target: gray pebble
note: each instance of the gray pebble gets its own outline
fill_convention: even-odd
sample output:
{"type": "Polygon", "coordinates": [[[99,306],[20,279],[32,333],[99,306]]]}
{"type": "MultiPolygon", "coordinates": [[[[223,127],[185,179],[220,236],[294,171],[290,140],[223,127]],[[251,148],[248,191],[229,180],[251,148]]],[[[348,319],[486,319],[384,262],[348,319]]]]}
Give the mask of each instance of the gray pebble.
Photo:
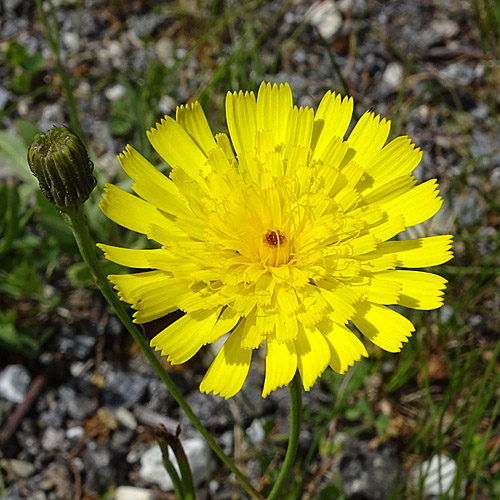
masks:
{"type": "Polygon", "coordinates": [[[0,374],[0,397],[15,403],[19,403],[23,401],[31,381],[31,377],[27,369],[21,365],[8,365],[0,374]]]}

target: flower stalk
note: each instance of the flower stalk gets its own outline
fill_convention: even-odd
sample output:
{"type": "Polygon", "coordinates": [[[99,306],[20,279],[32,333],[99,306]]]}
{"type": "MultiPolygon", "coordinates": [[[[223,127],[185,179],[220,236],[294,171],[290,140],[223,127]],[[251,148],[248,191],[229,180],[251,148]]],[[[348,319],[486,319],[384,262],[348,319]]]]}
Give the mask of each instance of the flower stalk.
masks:
{"type": "Polygon", "coordinates": [[[282,497],[281,492],[295,462],[299,442],[302,410],[302,391],[299,373],[297,372],[289,386],[290,404],[290,432],[287,450],[284,461],[277,479],[267,500],[276,500],[282,497]]]}

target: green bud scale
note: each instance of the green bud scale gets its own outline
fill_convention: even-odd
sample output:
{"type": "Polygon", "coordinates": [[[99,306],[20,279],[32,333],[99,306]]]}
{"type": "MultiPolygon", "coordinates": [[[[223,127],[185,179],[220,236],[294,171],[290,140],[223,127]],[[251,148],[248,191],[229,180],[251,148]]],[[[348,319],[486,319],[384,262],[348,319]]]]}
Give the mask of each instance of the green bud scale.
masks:
{"type": "Polygon", "coordinates": [[[93,173],[93,164],[89,158],[86,148],[78,136],[66,127],[54,127],[46,133],[39,133],[34,139],[28,152],[28,161],[31,171],[38,180],[41,189],[45,197],[60,210],[65,212],[82,204],[86,201],[97,183],[93,173]]]}

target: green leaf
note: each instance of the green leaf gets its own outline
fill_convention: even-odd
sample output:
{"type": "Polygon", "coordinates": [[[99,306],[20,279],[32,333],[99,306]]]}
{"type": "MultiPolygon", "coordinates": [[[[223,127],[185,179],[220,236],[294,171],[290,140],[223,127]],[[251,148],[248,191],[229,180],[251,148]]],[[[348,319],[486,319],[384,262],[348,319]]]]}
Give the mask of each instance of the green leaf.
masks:
{"type": "Polygon", "coordinates": [[[0,131],[0,158],[4,161],[6,166],[16,175],[21,179],[35,188],[38,189],[38,184],[35,178],[30,171],[27,160],[27,148],[24,142],[20,137],[4,131],[0,131]]]}

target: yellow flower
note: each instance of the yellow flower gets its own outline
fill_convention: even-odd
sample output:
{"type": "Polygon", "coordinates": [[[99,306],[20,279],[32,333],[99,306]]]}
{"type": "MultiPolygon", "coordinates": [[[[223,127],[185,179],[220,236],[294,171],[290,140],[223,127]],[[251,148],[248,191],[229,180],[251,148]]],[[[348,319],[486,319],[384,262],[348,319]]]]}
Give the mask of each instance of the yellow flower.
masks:
{"type": "Polygon", "coordinates": [[[293,106],[290,86],[262,84],[258,93],[227,93],[226,112],[229,134],[213,135],[199,102],[178,108],[175,120],[167,116],[147,134],[152,145],[173,170],[167,178],[130,146],[118,157],[123,168],[132,179],[136,196],[109,184],[100,207],[108,218],[161,244],[161,249],[141,250],[99,245],[108,259],[127,267],[149,269],[139,273],[109,276],[122,300],[133,305],[135,323],[145,323],[178,309],[186,313],[152,339],[151,344],[174,364],[186,363],[203,346],[230,332],[200,385],[200,391],[228,398],[239,392],[249,371],[253,349],[265,348],[265,376],[263,396],[290,382],[298,368],[305,390],[309,390],[328,365],[341,374],[368,352],[351,329],[352,324],[372,342],[388,352],[397,352],[415,329],[411,322],[386,305],[400,305],[416,309],[440,308],[446,280],[435,274],[407,269],[438,265],[451,259],[451,235],[388,241],[408,228],[431,218],[442,206],[435,179],[419,184],[411,174],[423,156],[405,135],[385,144],[391,124],[368,110],[344,140],[353,112],[353,99],[327,92],[315,114],[312,109],[293,106]]]}

